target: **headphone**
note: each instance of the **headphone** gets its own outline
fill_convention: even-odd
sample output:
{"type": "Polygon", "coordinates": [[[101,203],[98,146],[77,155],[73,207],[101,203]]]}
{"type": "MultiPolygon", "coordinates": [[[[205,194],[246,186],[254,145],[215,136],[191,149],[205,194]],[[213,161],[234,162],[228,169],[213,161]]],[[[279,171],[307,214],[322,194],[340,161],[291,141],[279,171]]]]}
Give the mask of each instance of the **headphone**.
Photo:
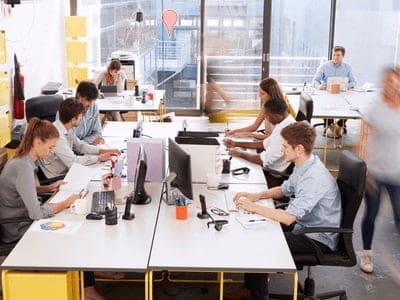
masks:
{"type": "Polygon", "coordinates": [[[209,229],[210,224],[215,224],[214,228],[218,231],[221,231],[223,227],[223,225],[230,223],[227,221],[229,220],[215,220],[207,222],[207,226],[209,229]]]}
{"type": "Polygon", "coordinates": [[[237,175],[248,174],[250,171],[251,170],[247,167],[242,167],[240,168],[239,168],[231,170],[232,175],[237,175]]]}

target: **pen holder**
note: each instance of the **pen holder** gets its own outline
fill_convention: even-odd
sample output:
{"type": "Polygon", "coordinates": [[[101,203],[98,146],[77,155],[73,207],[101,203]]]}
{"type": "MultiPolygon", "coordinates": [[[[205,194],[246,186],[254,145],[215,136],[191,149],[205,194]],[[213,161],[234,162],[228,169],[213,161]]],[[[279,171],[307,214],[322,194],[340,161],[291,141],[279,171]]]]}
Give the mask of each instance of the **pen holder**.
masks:
{"type": "Polygon", "coordinates": [[[184,220],[187,219],[188,215],[188,206],[186,205],[176,205],[176,219],[180,220],[184,220]]]}
{"type": "Polygon", "coordinates": [[[116,225],[118,222],[118,218],[117,207],[113,206],[115,207],[112,209],[106,208],[105,213],[105,224],[108,225],[116,225]]]}
{"type": "Polygon", "coordinates": [[[230,173],[231,160],[229,159],[223,159],[223,164],[222,173],[226,174],[230,173]]]}

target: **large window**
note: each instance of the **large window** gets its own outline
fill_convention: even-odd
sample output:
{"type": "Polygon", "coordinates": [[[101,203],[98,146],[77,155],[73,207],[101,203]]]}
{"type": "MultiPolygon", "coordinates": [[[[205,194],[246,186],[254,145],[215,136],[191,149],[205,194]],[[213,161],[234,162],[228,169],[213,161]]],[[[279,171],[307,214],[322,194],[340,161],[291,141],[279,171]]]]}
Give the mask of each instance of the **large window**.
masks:
{"type": "Polygon", "coordinates": [[[310,82],[320,64],[327,59],[329,43],[330,0],[272,0],[272,13],[270,51],[270,76],[274,78],[283,86],[298,86],[305,82],[310,82]]]}
{"type": "Polygon", "coordinates": [[[266,0],[135,0],[131,1],[115,0],[78,0],[78,15],[89,17],[88,34],[90,49],[90,64],[94,72],[100,67],[105,67],[112,55],[130,53],[135,61],[135,75],[141,84],[153,84],[157,89],[166,89],[167,109],[189,111],[232,109],[253,109],[259,107],[258,84],[264,76],[274,77],[284,87],[300,86],[311,81],[319,65],[329,59],[330,47],[337,44],[342,45],[347,49],[345,59],[353,68],[359,85],[369,81],[377,84],[380,72],[384,66],[400,63],[400,1],[388,0],[266,0]],[[179,16],[170,36],[162,20],[162,13],[167,10],[174,10],[179,16]],[[142,12],[142,20],[138,21],[137,12],[142,12]]]}
{"type": "Polygon", "coordinates": [[[400,1],[388,0],[337,0],[337,6],[335,32],[335,44],[343,45],[346,49],[346,53],[345,60],[352,66],[358,85],[362,85],[367,82],[371,82],[379,85],[379,77],[381,72],[384,67],[392,66],[400,63],[400,1]]]}
{"type": "Polygon", "coordinates": [[[263,14],[264,0],[251,1],[213,0],[205,0],[204,23],[204,35],[203,81],[204,95],[203,99],[206,112],[229,108],[234,109],[242,109],[259,108],[258,89],[258,84],[261,78],[261,62],[263,42],[263,25],[264,21],[263,14]]]}

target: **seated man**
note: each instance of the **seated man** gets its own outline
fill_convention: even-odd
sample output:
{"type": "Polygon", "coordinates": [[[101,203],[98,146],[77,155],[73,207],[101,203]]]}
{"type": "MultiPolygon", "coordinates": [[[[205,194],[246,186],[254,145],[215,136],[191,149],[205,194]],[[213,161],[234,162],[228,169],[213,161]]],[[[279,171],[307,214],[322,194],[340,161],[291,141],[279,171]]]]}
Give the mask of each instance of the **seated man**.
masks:
{"type": "Polygon", "coordinates": [[[104,140],[102,137],[102,128],[97,105],[95,102],[98,97],[98,90],[95,84],[89,81],[81,81],[76,90],[76,99],[82,103],[84,107],[84,111],[81,122],[75,127],[73,129],[76,135],[79,139],[84,141],[92,145],[104,144],[104,140]]]}
{"type": "Polygon", "coordinates": [[[72,128],[77,126],[81,120],[84,109],[83,104],[74,98],[68,98],[61,103],[59,110],[59,120],[57,120],[53,123],[59,132],[60,136],[53,153],[48,158],[39,160],[39,165],[44,174],[47,178],[51,178],[61,175],[66,174],[74,162],[84,165],[88,165],[109,160],[112,153],[119,153],[119,149],[100,149],[96,146],[90,145],[78,139],[72,129],[72,128]],[[82,154],[84,155],[77,155],[74,153],[82,154]]]}
{"type": "MultiPolygon", "coordinates": [[[[237,206],[250,212],[259,214],[276,221],[285,226],[294,225],[294,229],[305,227],[339,227],[341,219],[341,196],[336,181],[317,157],[312,152],[316,136],[315,131],[309,124],[302,122],[297,122],[282,129],[281,134],[284,140],[282,149],[285,159],[295,164],[294,171],[287,181],[280,186],[258,193],[241,192],[236,194],[234,200],[237,206]],[[286,210],[269,208],[256,204],[257,199],[277,198],[295,195],[290,201],[286,210]]],[[[245,274],[245,287],[251,292],[251,299],[268,299],[267,274],[245,274]]],[[[291,231],[286,231],[285,235],[291,254],[306,253],[315,253],[314,249],[302,235],[294,235],[291,231]]],[[[336,249],[338,242],[338,233],[319,233],[317,234],[307,234],[319,247],[322,251],[327,253],[336,249]]]]}
{"type": "Polygon", "coordinates": [[[295,122],[295,119],[289,114],[287,105],[285,101],[277,98],[274,98],[264,103],[265,116],[274,127],[274,128],[270,136],[259,142],[236,142],[229,139],[225,139],[224,144],[233,147],[243,147],[248,148],[248,145],[252,146],[252,144],[258,145],[261,144],[263,151],[259,154],[251,153],[235,149],[230,149],[229,154],[235,157],[240,157],[254,163],[269,167],[272,169],[282,172],[291,164],[285,160],[281,149],[283,140],[280,134],[283,128],[295,122]]]}
{"type": "MultiPolygon", "coordinates": [[[[318,85],[320,89],[326,89],[327,83],[329,77],[347,77],[349,81],[349,88],[355,87],[356,81],[351,67],[348,63],[343,62],[345,54],[345,48],[341,46],[334,46],[332,54],[332,60],[325,63],[320,66],[317,71],[312,81],[313,86],[318,85]]],[[[340,133],[343,126],[343,133],[347,133],[345,123],[342,119],[337,122],[338,127],[334,126],[334,119],[324,119],[324,123],[327,123],[331,132],[328,136],[333,138],[340,137],[340,133]]]]}

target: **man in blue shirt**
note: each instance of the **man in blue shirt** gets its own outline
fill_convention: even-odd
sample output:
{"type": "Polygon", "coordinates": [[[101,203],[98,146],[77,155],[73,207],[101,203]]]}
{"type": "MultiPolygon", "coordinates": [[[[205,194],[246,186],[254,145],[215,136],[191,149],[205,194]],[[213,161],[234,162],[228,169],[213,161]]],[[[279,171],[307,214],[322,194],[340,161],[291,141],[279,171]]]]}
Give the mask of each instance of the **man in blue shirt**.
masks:
{"type": "MultiPolygon", "coordinates": [[[[351,88],[355,87],[356,81],[351,67],[348,63],[343,62],[345,54],[345,48],[341,46],[335,46],[333,49],[332,60],[325,63],[320,66],[317,71],[312,81],[312,85],[319,85],[319,89],[326,89],[327,83],[329,77],[348,77],[348,87],[351,88]]],[[[324,119],[324,123],[327,123],[328,127],[331,132],[327,137],[338,138],[341,136],[342,127],[343,129],[343,133],[347,132],[345,121],[341,119],[337,123],[338,127],[334,126],[334,119],[324,119]]]]}
{"type": "MultiPolygon", "coordinates": [[[[312,154],[316,133],[312,126],[304,122],[297,122],[282,129],[281,134],[283,141],[282,151],[286,160],[295,164],[294,173],[280,186],[258,193],[241,192],[236,194],[234,200],[237,206],[250,212],[258,214],[279,222],[286,227],[295,224],[294,229],[305,227],[340,227],[341,215],[341,196],[335,180],[319,159],[318,157],[312,154]],[[256,204],[257,199],[280,198],[284,196],[290,197],[295,195],[290,201],[286,210],[270,208],[256,204]]],[[[251,300],[268,299],[267,274],[245,274],[245,286],[251,293],[251,300]]],[[[285,231],[285,237],[292,255],[300,253],[315,253],[314,248],[307,242],[307,238],[300,235],[295,235],[290,231],[285,231]]],[[[322,252],[334,251],[338,243],[338,234],[332,233],[314,233],[306,235],[318,245],[322,252]]]]}
{"type": "Polygon", "coordinates": [[[92,145],[104,144],[104,140],[102,137],[102,128],[97,105],[95,101],[98,97],[98,90],[95,84],[89,81],[83,81],[79,83],[76,92],[76,99],[82,103],[84,107],[84,113],[81,121],[78,126],[73,129],[76,135],[79,139],[84,141],[92,145]]]}

